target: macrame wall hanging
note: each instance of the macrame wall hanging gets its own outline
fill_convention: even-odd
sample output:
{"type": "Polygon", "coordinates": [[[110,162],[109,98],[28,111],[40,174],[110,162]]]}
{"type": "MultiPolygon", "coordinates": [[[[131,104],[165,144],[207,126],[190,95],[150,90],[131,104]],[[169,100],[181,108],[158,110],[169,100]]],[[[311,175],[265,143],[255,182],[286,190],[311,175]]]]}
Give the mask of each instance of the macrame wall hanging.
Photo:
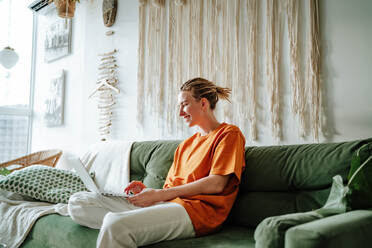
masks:
{"type": "MultiPolygon", "coordinates": [[[[268,0],[264,1],[256,0],[139,0],[139,26],[137,120],[140,125],[144,123],[144,112],[148,121],[155,123],[166,133],[178,137],[184,130],[182,119],[178,118],[177,95],[181,84],[192,77],[204,77],[220,85],[232,89],[232,104],[222,103],[217,115],[224,121],[231,122],[240,126],[248,140],[258,140],[260,123],[257,116],[263,111],[268,111],[273,138],[278,141],[282,138],[281,84],[291,83],[291,106],[294,118],[298,119],[300,135],[305,136],[306,85],[301,82],[300,60],[302,59],[298,51],[298,36],[299,0],[268,0]],[[280,82],[280,56],[287,56],[290,63],[288,70],[289,78],[288,82],[280,82]],[[289,54],[280,54],[284,20],[287,21],[289,48],[289,54]],[[268,105],[258,107],[258,91],[263,89],[257,87],[259,79],[265,83],[265,95],[268,99],[268,105]],[[258,49],[258,38],[264,37],[262,51],[258,49]],[[263,68],[259,68],[258,58],[264,58],[260,64],[263,68]],[[257,74],[261,71],[266,72],[261,77],[257,74]],[[285,11],[287,19],[282,18],[285,11]]],[[[308,43],[309,51],[308,61],[312,88],[312,101],[316,106],[320,106],[319,71],[319,48],[318,38],[319,32],[317,25],[319,17],[311,9],[309,14],[300,16],[312,20],[311,38],[308,43]]],[[[312,127],[319,126],[319,119],[314,117],[312,127]]],[[[319,109],[315,107],[312,116],[319,116],[319,109]]],[[[317,6],[317,0],[310,0],[311,4],[317,6]]],[[[320,132],[314,132],[314,138],[320,132]]]]}
{"type": "Polygon", "coordinates": [[[308,67],[307,71],[308,75],[307,81],[308,80],[310,85],[311,111],[311,129],[313,136],[314,140],[319,140],[319,134],[321,130],[321,106],[322,102],[320,82],[320,47],[319,24],[319,9],[318,0],[309,1],[309,14],[310,18],[308,30],[309,34],[308,35],[308,61],[307,63],[308,67]]]}
{"type": "Polygon", "coordinates": [[[241,104],[241,114],[245,116],[248,121],[249,119],[250,127],[250,136],[253,141],[257,140],[257,122],[256,111],[257,107],[256,94],[256,87],[255,83],[256,79],[257,43],[256,45],[257,39],[256,34],[257,32],[258,4],[256,0],[248,0],[246,5],[247,9],[248,22],[248,26],[246,34],[247,36],[247,44],[246,55],[248,64],[245,71],[244,79],[247,83],[247,87],[241,87],[244,89],[239,92],[244,92],[243,99],[246,101],[240,101],[245,104],[241,104]],[[244,108],[243,106],[248,106],[248,108],[244,108]]]}
{"type": "Polygon", "coordinates": [[[269,105],[271,124],[272,134],[275,140],[280,140],[282,136],[281,130],[280,107],[280,98],[279,91],[280,87],[279,82],[279,46],[280,24],[278,4],[278,0],[267,0],[266,5],[266,15],[267,13],[266,21],[266,45],[265,49],[266,53],[266,72],[268,87],[269,101],[269,105]]]}
{"type": "Polygon", "coordinates": [[[98,66],[99,73],[95,90],[91,94],[88,98],[98,95],[97,107],[98,109],[98,129],[101,141],[106,141],[110,133],[111,128],[112,124],[113,108],[115,102],[113,93],[118,93],[120,92],[116,85],[118,84],[117,71],[116,57],[115,54],[118,51],[115,49],[113,51],[101,54],[99,54],[99,68],[98,66]]]}
{"type": "Polygon", "coordinates": [[[300,137],[305,137],[306,133],[305,118],[305,105],[306,101],[303,82],[301,82],[300,67],[300,62],[298,44],[298,22],[299,2],[296,0],[287,0],[286,3],[287,25],[288,29],[288,35],[290,54],[289,58],[290,60],[290,82],[292,93],[292,100],[291,105],[292,111],[297,120],[299,124],[299,133],[300,137]]]}

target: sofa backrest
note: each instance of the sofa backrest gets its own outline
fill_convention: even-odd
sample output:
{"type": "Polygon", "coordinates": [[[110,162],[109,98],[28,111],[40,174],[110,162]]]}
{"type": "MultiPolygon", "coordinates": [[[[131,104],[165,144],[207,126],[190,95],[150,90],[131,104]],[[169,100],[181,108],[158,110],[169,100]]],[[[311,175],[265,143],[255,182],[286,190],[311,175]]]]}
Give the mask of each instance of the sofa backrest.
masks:
{"type": "Polygon", "coordinates": [[[243,175],[242,183],[240,187],[241,191],[279,191],[310,190],[323,189],[331,185],[333,176],[340,175],[346,180],[347,174],[349,170],[352,154],[364,144],[372,142],[372,138],[363,140],[335,143],[308,144],[258,147],[250,147],[246,148],[245,158],[246,162],[246,169],[243,175]]]}
{"type": "Polygon", "coordinates": [[[159,141],[151,141],[135,142],[133,143],[130,158],[130,181],[135,180],[142,181],[147,187],[156,188],[162,188],[167,175],[169,169],[172,164],[174,156],[174,152],[181,141],[157,140],[159,141]]]}
{"type": "MultiPolygon", "coordinates": [[[[332,181],[332,177],[338,174],[342,176],[345,181],[349,170],[352,154],[364,144],[372,142],[372,138],[362,140],[334,143],[309,144],[278,146],[246,147],[245,157],[246,163],[246,168],[243,174],[238,198],[228,220],[240,225],[255,226],[263,219],[270,216],[315,209],[321,207],[327,199],[332,181]]],[[[156,188],[162,187],[173,159],[174,152],[181,141],[175,140],[155,141],[135,142],[132,147],[131,156],[131,180],[142,180],[146,186],[156,188]]]]}
{"type": "Polygon", "coordinates": [[[335,175],[341,175],[345,182],[350,168],[351,160],[353,153],[365,144],[372,142],[372,138],[354,141],[333,143],[310,144],[277,146],[255,147],[248,147],[245,154],[246,160],[246,170],[243,172],[239,195],[230,214],[230,221],[239,224],[253,227],[257,225],[266,217],[298,212],[304,212],[319,208],[324,205],[328,197],[332,180],[335,175]]]}

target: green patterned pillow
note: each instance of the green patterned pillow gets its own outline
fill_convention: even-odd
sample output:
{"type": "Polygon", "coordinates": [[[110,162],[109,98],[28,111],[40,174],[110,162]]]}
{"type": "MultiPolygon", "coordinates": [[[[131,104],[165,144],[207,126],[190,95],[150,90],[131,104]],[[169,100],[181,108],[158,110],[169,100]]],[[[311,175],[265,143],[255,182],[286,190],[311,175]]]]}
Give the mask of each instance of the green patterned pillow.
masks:
{"type": "Polygon", "coordinates": [[[67,203],[70,196],[75,193],[81,191],[88,191],[77,174],[73,172],[42,165],[33,165],[26,168],[14,172],[5,177],[6,178],[0,180],[0,189],[13,192],[24,195],[29,196],[38,200],[54,203],[67,203]]]}

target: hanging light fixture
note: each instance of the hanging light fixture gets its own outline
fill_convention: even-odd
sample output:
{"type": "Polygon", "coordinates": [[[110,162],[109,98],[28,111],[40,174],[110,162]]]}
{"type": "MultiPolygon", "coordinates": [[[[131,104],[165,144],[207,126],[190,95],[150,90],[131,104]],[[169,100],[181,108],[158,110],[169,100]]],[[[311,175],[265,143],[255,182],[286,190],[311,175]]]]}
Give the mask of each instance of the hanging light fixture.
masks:
{"type": "Polygon", "coordinates": [[[6,69],[10,69],[11,68],[17,63],[19,58],[18,54],[14,51],[14,49],[9,46],[10,37],[10,33],[11,25],[10,27],[11,21],[11,0],[9,0],[8,21],[8,46],[7,46],[1,51],[0,52],[0,62],[6,69]]]}

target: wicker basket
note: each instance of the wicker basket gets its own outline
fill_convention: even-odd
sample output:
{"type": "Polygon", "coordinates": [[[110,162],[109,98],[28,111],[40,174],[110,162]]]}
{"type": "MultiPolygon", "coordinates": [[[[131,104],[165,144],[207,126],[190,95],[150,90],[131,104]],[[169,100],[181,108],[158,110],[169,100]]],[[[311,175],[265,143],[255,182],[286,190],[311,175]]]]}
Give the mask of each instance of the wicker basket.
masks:
{"type": "Polygon", "coordinates": [[[53,149],[55,150],[46,150],[33,153],[13,160],[5,162],[0,164],[0,168],[7,167],[11,165],[20,165],[21,167],[9,170],[11,171],[18,170],[29,166],[35,164],[40,164],[55,167],[62,154],[62,151],[57,149],[53,149]]]}

